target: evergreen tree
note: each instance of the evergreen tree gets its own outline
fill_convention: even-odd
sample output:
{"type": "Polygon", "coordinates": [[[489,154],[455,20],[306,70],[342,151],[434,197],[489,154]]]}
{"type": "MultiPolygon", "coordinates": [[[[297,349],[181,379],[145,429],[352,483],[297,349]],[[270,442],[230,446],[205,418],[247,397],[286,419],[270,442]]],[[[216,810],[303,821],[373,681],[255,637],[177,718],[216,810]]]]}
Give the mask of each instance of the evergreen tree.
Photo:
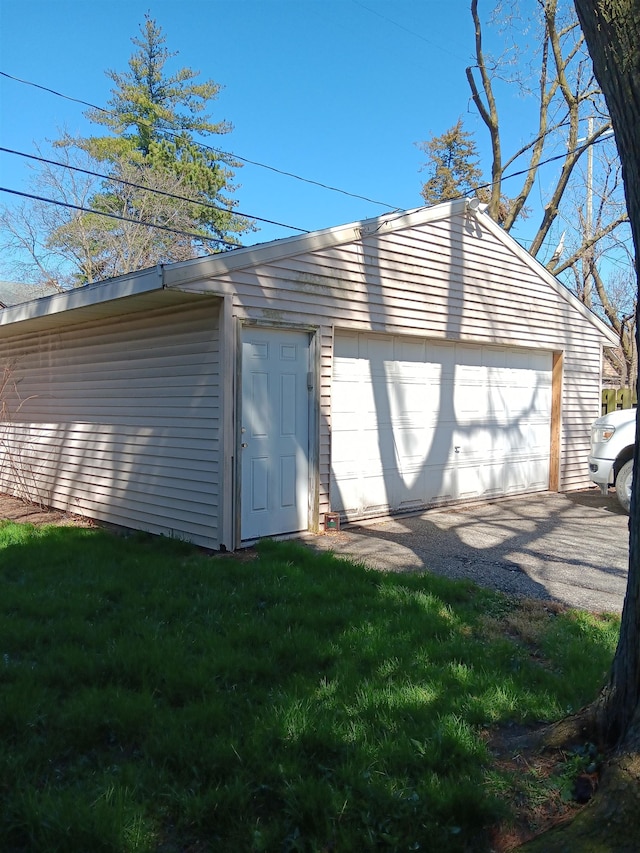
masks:
{"type": "Polygon", "coordinates": [[[166,65],[175,55],[165,47],[166,40],[157,22],[147,15],[139,38],[131,39],[137,49],[130,58],[128,72],[106,71],[114,85],[107,109],[90,109],[86,117],[110,131],[107,135],[73,139],[67,136],[55,143],[71,157],[74,150],[85,154],[107,178],[88,199],[89,208],[143,223],[151,223],[197,235],[186,239],[178,234],[83,213],[72,215],[48,234],[46,244],[51,252],[68,253],[79,271],[73,277],[74,284],[82,284],[105,276],[123,274],[144,265],[179,260],[225,249],[228,243],[238,243],[238,236],[254,227],[250,221],[232,212],[236,202],[228,196],[234,191],[232,169],[240,165],[229,156],[195,139],[230,132],[229,122],[213,122],[205,110],[218,95],[221,86],[212,81],[197,82],[198,72],[186,67],[169,74],[166,65]],[[150,188],[133,191],[123,180],[150,188]],[[183,200],[171,199],[162,192],[181,196],[183,200]],[[210,238],[220,238],[221,243],[212,242],[210,238]]]}
{"type": "Polygon", "coordinates": [[[421,194],[428,205],[460,197],[472,192],[482,179],[482,173],[479,167],[479,158],[475,142],[471,133],[464,131],[462,119],[439,136],[433,136],[430,140],[418,143],[418,147],[429,157],[423,168],[428,172],[429,177],[422,187],[421,194]]]}
{"type": "Polygon", "coordinates": [[[196,144],[195,135],[202,137],[229,133],[233,128],[227,121],[212,122],[205,109],[220,93],[220,85],[212,81],[196,82],[199,73],[189,68],[183,68],[168,76],[165,66],[176,55],[165,47],[166,39],[156,21],[146,15],[140,38],[131,39],[138,49],[129,59],[129,71],[121,74],[114,71],[106,72],[115,85],[107,110],[90,110],[87,115],[90,120],[111,129],[113,136],[87,138],[82,144],[89,154],[98,160],[116,163],[124,158],[139,164],[143,163],[160,172],[170,172],[183,181],[200,200],[229,208],[223,212],[205,208],[193,208],[204,231],[225,237],[248,230],[249,222],[232,214],[233,203],[225,194],[233,190],[231,167],[237,168],[240,164],[213,148],[196,144]]]}

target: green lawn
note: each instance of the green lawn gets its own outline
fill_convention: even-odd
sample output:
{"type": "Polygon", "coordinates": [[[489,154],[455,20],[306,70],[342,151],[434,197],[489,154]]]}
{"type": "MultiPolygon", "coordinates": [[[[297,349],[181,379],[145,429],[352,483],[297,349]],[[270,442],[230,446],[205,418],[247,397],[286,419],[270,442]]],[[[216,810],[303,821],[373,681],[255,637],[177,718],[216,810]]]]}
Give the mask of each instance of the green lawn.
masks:
{"type": "Polygon", "coordinates": [[[618,619],[526,607],[494,592],[426,575],[384,574],[292,544],[263,542],[255,559],[206,555],[184,544],[139,536],[120,538],[98,529],[0,524],[0,850],[45,852],[152,851],[159,853],[219,851],[481,851],[487,849],[488,828],[505,817],[510,779],[493,764],[481,731],[498,724],[555,719],[591,700],[605,677],[617,639],[618,619]]]}

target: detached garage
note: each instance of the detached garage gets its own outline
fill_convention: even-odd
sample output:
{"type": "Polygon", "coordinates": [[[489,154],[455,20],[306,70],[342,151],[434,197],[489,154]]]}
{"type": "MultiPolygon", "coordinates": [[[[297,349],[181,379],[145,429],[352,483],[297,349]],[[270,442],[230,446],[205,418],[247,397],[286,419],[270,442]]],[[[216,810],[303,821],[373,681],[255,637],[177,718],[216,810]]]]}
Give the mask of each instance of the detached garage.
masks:
{"type": "Polygon", "coordinates": [[[433,505],[543,490],[566,490],[588,486],[587,458],[590,422],[598,416],[603,348],[617,343],[606,326],[492,221],[460,200],[137,273],[0,311],[0,364],[5,374],[0,432],[0,489],[31,500],[117,524],[187,539],[210,548],[235,548],[261,537],[322,530],[325,512],[336,511],[348,520],[419,510],[433,505]]]}

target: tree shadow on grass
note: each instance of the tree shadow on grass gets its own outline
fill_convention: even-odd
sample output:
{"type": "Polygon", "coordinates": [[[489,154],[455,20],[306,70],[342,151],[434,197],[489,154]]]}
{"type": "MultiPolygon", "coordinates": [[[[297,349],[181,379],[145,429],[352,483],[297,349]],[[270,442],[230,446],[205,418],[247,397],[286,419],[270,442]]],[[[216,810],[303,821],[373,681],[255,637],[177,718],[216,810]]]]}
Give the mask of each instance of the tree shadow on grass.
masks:
{"type": "MultiPolygon", "coordinates": [[[[292,543],[263,543],[254,561],[209,556],[180,543],[140,536],[123,539],[92,529],[12,527],[4,536],[0,554],[0,613],[2,709],[0,720],[0,786],[6,794],[1,815],[3,835],[12,850],[134,849],[128,841],[135,827],[148,841],[137,849],[294,850],[440,849],[450,851],[485,850],[489,827],[504,811],[486,776],[491,761],[480,732],[487,725],[547,718],[580,699],[567,676],[566,643],[552,643],[561,626],[552,610],[542,616],[549,649],[539,657],[531,654],[531,638],[499,630],[510,603],[494,592],[440,578],[375,572],[292,543]]],[[[569,626],[581,648],[594,690],[609,651],[603,634],[569,626]]]]}

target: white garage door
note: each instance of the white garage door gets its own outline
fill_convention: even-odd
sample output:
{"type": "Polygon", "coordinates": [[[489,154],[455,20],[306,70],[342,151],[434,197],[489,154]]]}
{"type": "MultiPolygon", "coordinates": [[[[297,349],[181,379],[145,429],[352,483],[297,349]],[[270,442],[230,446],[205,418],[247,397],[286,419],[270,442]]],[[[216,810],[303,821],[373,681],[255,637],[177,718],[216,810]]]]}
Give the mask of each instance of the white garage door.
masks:
{"type": "Polygon", "coordinates": [[[354,518],[391,511],[406,511],[435,503],[549,489],[552,354],[528,349],[440,343],[408,337],[338,333],[335,338],[332,401],[332,455],[331,508],[354,518]]]}

